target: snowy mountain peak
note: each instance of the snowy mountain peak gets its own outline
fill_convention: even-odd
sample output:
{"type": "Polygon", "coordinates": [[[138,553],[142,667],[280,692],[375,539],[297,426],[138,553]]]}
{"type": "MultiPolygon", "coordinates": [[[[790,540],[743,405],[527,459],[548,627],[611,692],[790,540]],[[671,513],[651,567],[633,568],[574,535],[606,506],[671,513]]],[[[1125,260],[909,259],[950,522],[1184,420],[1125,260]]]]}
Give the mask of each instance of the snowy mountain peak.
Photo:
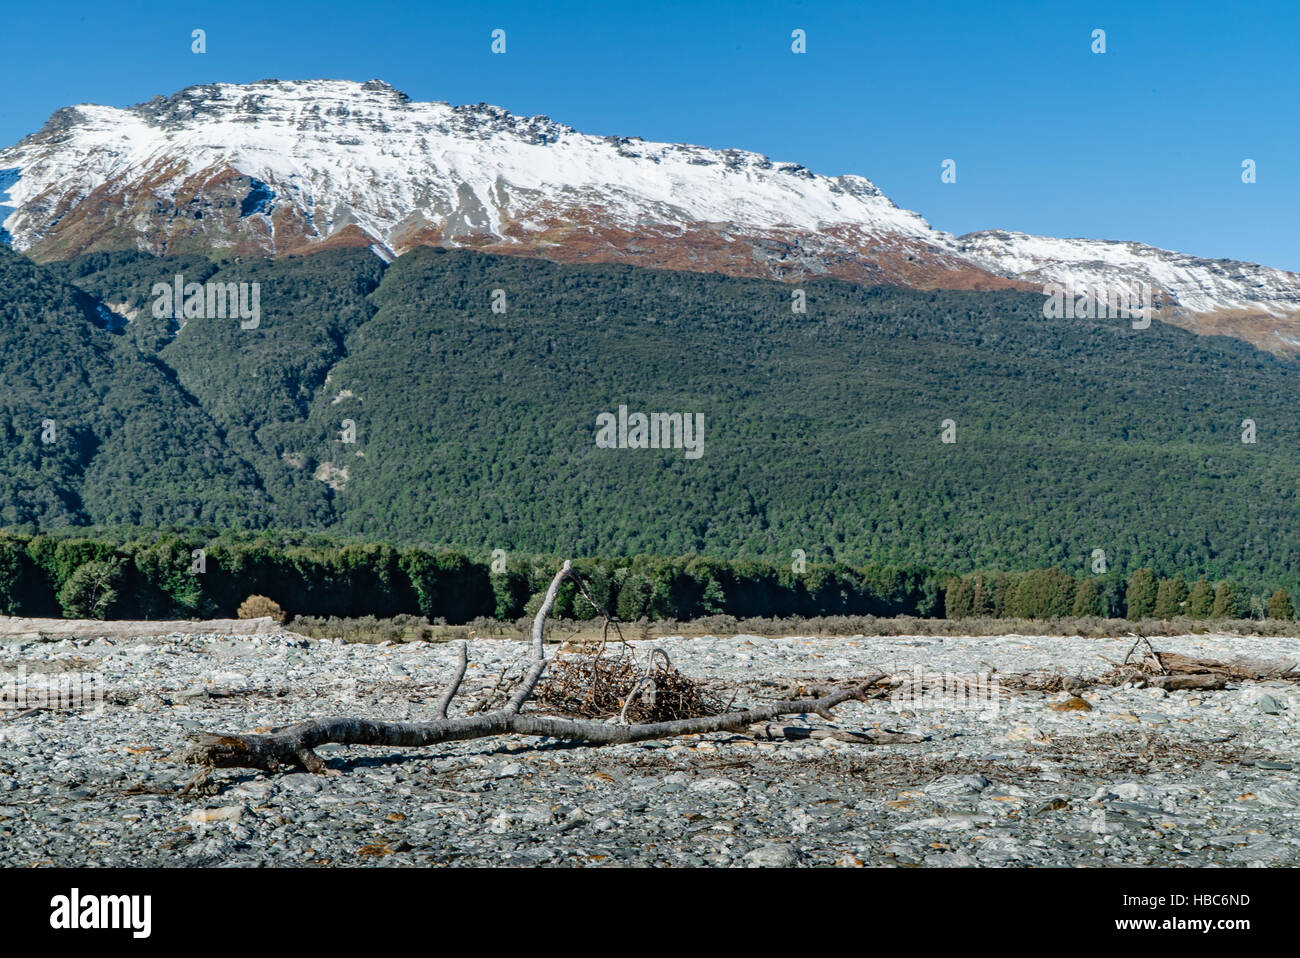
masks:
{"type": "Polygon", "coordinates": [[[926,288],[1036,288],[1047,282],[1091,283],[1140,279],[1165,291],[1185,325],[1211,313],[1219,324],[1255,330],[1262,315],[1274,326],[1253,338],[1281,351],[1295,350],[1289,317],[1300,311],[1300,276],[1247,264],[1204,260],[1133,243],[1053,239],[995,230],[956,237],[932,229],[919,214],[898,208],[870,180],[852,175],[829,177],[752,152],[585,134],[545,116],[517,116],[497,106],[418,102],[381,80],[267,80],[246,84],[208,83],[122,109],[85,103],[57,110],[40,130],[0,153],[0,238],[38,259],[63,258],[98,249],[142,248],[156,253],[222,250],[246,254],[278,255],[347,246],[370,246],[386,258],[420,245],[459,246],[573,262],[601,261],[784,279],[823,276],[926,288]]]}

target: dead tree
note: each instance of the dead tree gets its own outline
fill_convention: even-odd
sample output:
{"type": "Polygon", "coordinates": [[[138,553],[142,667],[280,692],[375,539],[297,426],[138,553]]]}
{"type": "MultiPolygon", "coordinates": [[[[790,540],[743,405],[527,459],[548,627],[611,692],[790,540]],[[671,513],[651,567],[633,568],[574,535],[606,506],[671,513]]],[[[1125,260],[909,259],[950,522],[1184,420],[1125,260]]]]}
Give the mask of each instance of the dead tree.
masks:
{"type": "Polygon", "coordinates": [[[297,767],[323,774],[326,766],[313,749],[325,744],[414,747],[507,734],[549,737],[594,745],[611,745],[713,732],[747,730],[753,725],[788,715],[812,713],[828,718],[831,709],[848,700],[866,697],[885,677],[884,673],[870,675],[852,687],[823,692],[820,698],[774,702],[755,708],[700,717],[641,724],[569,719],[521,712],[548,666],[544,648],[545,623],[566,578],[583,587],[567,560],[552,581],[532,625],[532,665],[503,707],[483,714],[452,718],[447,715],[468,667],[466,648],[462,648],[456,673],[437,705],[437,718],[423,722],[384,722],[349,717],[308,721],[276,729],[268,733],[220,734],[201,732],[192,735],[195,744],[181,755],[183,760],[208,768],[250,768],[272,771],[297,767]]]}

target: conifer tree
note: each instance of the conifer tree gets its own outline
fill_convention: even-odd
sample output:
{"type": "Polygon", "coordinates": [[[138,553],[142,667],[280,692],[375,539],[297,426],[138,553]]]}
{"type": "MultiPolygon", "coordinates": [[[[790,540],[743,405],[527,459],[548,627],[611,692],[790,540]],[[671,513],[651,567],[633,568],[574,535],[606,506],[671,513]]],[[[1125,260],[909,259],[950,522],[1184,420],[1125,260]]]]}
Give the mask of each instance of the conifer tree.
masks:
{"type": "Polygon", "coordinates": [[[1154,611],[1155,617],[1165,619],[1179,615],[1182,611],[1182,604],[1188,599],[1189,591],[1183,577],[1179,574],[1172,579],[1162,579],[1159,584],[1154,611]]]}
{"type": "Polygon", "coordinates": [[[1216,619],[1227,618],[1238,618],[1242,616],[1241,600],[1232,584],[1225,580],[1219,583],[1216,589],[1214,603],[1212,608],[1211,617],[1216,619]]]}
{"type": "Polygon", "coordinates": [[[1213,608],[1215,596],[1213,586],[1202,576],[1193,586],[1190,591],[1186,607],[1186,614],[1192,619],[1205,619],[1210,616],[1213,608]]]}
{"type": "Polygon", "coordinates": [[[1137,570],[1130,581],[1126,595],[1128,611],[1127,616],[1130,620],[1137,620],[1151,616],[1154,612],[1157,598],[1158,588],[1156,577],[1152,570],[1144,567],[1137,570]]]}
{"type": "Polygon", "coordinates": [[[1081,580],[1078,584],[1073,605],[1073,615],[1077,617],[1101,617],[1107,615],[1104,601],[1100,591],[1095,581],[1086,578],[1081,580]]]}
{"type": "Polygon", "coordinates": [[[1270,619],[1287,620],[1295,620],[1295,609],[1291,598],[1285,590],[1280,588],[1272,594],[1268,607],[1268,615],[1270,619]]]}

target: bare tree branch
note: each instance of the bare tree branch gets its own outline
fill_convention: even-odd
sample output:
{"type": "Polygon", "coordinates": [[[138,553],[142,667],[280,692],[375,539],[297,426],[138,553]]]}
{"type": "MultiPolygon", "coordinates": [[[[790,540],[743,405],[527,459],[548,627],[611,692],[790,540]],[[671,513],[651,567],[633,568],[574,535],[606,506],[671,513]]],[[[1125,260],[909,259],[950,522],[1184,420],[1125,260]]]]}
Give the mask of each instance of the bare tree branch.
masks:
{"type": "Polygon", "coordinates": [[[448,709],[459,689],[467,670],[468,664],[468,641],[461,642],[457,671],[447,689],[437,703],[437,713],[439,718],[444,719],[448,718],[448,709]]]}
{"type": "Polygon", "coordinates": [[[518,713],[524,703],[532,694],[535,687],[547,665],[544,649],[544,632],[546,620],[557,598],[559,589],[564,579],[572,576],[570,560],[565,560],[561,569],[552,580],[542,604],[535,617],[532,629],[533,651],[533,664],[520,687],[510,699],[505,709],[508,714],[518,713]]]}
{"type": "Polygon", "coordinates": [[[210,769],[220,767],[254,768],[272,771],[299,766],[317,774],[325,771],[325,764],[313,750],[323,744],[422,747],[446,742],[506,734],[549,737],[597,745],[614,745],[678,736],[740,730],[781,716],[813,713],[828,717],[831,709],[847,700],[865,697],[887,677],[882,672],[873,674],[849,688],[825,691],[820,697],[776,702],[745,710],[655,723],[631,724],[520,714],[547,665],[544,647],[544,626],[565,578],[573,578],[585,596],[599,609],[566,560],[550,585],[532,626],[532,664],[522,683],[503,708],[486,714],[447,718],[447,712],[465,674],[468,661],[467,645],[462,645],[458,668],[448,689],[437,703],[438,718],[425,722],[381,722],[349,717],[302,722],[266,733],[230,734],[194,733],[194,744],[180,758],[210,769]]]}

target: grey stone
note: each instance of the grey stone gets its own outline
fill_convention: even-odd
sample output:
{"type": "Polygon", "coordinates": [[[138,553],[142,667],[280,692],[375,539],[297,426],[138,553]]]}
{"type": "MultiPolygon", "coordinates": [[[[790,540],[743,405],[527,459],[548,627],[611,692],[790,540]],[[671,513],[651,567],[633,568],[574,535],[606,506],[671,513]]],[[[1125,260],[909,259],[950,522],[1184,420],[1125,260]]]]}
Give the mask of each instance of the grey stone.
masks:
{"type": "Polygon", "coordinates": [[[1272,695],[1266,693],[1259,696],[1255,703],[1257,710],[1264,714],[1273,715],[1280,714],[1284,708],[1281,702],[1272,695]]]}
{"type": "Polygon", "coordinates": [[[742,859],[748,867],[775,867],[779,868],[792,867],[798,863],[801,857],[799,851],[789,844],[765,844],[745,854],[742,859]]]}

